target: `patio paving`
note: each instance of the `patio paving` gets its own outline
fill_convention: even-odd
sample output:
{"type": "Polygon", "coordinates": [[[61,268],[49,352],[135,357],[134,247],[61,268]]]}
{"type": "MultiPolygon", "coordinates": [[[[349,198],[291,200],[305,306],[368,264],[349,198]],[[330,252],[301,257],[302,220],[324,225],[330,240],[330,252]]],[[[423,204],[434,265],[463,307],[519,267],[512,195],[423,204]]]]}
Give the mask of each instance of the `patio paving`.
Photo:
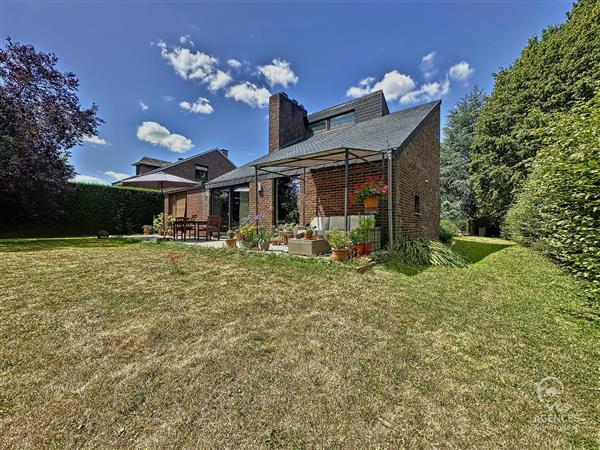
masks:
{"type": "MultiPolygon", "coordinates": [[[[219,241],[215,238],[207,241],[204,239],[191,239],[189,238],[185,240],[181,239],[173,240],[172,237],[168,237],[164,238],[158,234],[154,234],[150,235],[130,235],[124,237],[145,241],[156,241],[160,239],[165,239],[174,242],[187,245],[194,245],[209,248],[221,248],[225,247],[225,239],[223,236],[219,241]]],[[[287,245],[271,245],[268,251],[283,253],[287,253],[288,249],[287,245]]]]}

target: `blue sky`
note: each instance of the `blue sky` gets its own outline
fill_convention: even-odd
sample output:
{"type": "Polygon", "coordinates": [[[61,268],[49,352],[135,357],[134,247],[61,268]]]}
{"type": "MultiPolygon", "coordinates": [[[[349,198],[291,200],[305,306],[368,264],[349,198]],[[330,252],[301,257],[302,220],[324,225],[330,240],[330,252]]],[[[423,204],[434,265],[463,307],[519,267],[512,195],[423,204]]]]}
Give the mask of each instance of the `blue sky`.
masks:
{"type": "Polygon", "coordinates": [[[229,149],[232,160],[240,165],[267,152],[267,101],[269,93],[285,91],[312,112],[382,87],[392,112],[435,98],[443,98],[443,116],[476,82],[489,93],[493,86],[493,72],[512,63],[531,36],[538,34],[547,26],[563,22],[572,2],[468,2],[327,2],[283,3],[269,2],[210,2],[78,1],[14,2],[0,1],[0,35],[58,55],[61,69],[75,72],[81,81],[80,98],[84,107],[94,102],[99,106],[99,116],[105,120],[94,140],[72,150],[71,160],[82,179],[111,182],[123,174],[132,174],[132,163],[144,155],[172,161],[216,146],[229,149]]]}

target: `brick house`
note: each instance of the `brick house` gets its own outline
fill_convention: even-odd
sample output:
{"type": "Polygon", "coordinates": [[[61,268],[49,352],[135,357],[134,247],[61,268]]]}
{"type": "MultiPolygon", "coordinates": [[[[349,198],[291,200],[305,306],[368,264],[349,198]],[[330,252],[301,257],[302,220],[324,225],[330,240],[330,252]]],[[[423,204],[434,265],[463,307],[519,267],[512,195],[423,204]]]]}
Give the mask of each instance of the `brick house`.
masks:
{"type": "Polygon", "coordinates": [[[365,214],[364,207],[353,200],[353,192],[357,183],[364,182],[367,176],[380,176],[389,186],[389,194],[376,211],[368,211],[374,217],[384,243],[397,236],[428,237],[437,240],[439,223],[440,115],[440,100],[391,113],[382,91],[378,91],[309,115],[303,106],[283,93],[274,94],[269,101],[269,153],[264,156],[209,181],[206,185],[210,192],[210,211],[223,217],[224,223],[232,227],[260,213],[263,223],[276,225],[285,221],[285,206],[289,209],[290,180],[294,180],[296,214],[301,224],[343,216],[345,229],[350,229],[350,217],[365,214]],[[282,186],[286,195],[282,197],[282,186]]]}
{"type": "Polygon", "coordinates": [[[200,220],[205,220],[209,214],[209,191],[204,187],[206,183],[236,168],[235,164],[228,158],[228,150],[216,148],[185,158],[181,158],[174,162],[166,161],[147,157],[143,157],[133,164],[136,169],[136,175],[112,184],[118,185],[127,180],[133,180],[137,176],[150,174],[158,172],[163,172],[190,180],[197,181],[197,185],[190,188],[180,189],[165,189],[164,210],[175,217],[196,217],[200,220]]]}

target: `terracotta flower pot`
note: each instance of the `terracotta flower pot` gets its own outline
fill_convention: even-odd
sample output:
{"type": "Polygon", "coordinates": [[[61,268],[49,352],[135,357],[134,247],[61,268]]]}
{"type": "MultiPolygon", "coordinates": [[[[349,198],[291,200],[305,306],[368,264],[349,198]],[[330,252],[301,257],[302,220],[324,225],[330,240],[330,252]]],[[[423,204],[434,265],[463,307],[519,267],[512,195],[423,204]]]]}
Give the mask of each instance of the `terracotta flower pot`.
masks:
{"type": "Polygon", "coordinates": [[[313,236],[313,231],[305,231],[304,238],[304,239],[309,240],[311,240],[313,236]]]}
{"type": "Polygon", "coordinates": [[[363,247],[362,255],[367,256],[371,254],[372,250],[372,244],[370,243],[365,243],[364,242],[363,247]]]}
{"type": "Polygon", "coordinates": [[[353,244],[352,247],[352,256],[355,257],[359,257],[363,255],[363,244],[353,244]]]}
{"type": "Polygon", "coordinates": [[[377,209],[379,205],[379,197],[375,196],[376,197],[367,197],[363,199],[363,202],[364,208],[370,210],[377,209]]]}
{"type": "Polygon", "coordinates": [[[332,249],[332,253],[331,258],[336,261],[342,261],[347,259],[348,255],[348,249],[332,249]]]}
{"type": "Polygon", "coordinates": [[[235,248],[237,240],[234,238],[232,239],[228,239],[225,241],[226,243],[227,248],[235,248]]]}

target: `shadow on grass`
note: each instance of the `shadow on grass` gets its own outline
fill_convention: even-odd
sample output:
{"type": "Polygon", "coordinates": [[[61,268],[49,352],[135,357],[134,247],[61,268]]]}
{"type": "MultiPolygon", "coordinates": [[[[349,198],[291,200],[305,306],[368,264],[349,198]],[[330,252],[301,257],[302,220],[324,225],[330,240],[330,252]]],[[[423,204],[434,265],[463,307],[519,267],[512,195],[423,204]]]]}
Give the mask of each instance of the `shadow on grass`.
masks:
{"type": "Polygon", "coordinates": [[[401,262],[397,258],[392,255],[388,254],[380,255],[377,259],[380,266],[385,269],[390,271],[395,272],[401,273],[408,276],[412,276],[417,275],[422,272],[429,268],[426,266],[415,266],[411,265],[401,262]]]}
{"type": "Polygon", "coordinates": [[[455,239],[452,249],[466,259],[471,263],[475,263],[494,253],[510,246],[515,245],[511,242],[507,241],[505,243],[501,242],[489,242],[479,239],[455,239]]]}
{"type": "Polygon", "coordinates": [[[23,252],[46,251],[67,248],[105,248],[118,247],[137,243],[137,241],[130,239],[111,238],[107,239],[99,239],[96,237],[79,237],[75,238],[59,238],[37,239],[8,239],[0,240],[0,252],[23,252]]]}

